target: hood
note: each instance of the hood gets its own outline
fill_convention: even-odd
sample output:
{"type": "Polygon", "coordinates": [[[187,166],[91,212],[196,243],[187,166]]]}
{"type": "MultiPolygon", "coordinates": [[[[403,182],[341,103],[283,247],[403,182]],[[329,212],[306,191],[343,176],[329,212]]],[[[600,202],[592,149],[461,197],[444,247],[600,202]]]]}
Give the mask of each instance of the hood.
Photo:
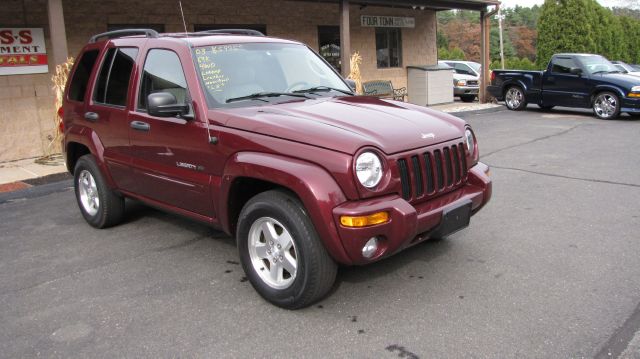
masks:
{"type": "Polygon", "coordinates": [[[454,72],[453,77],[456,80],[479,80],[479,77],[465,74],[459,74],[454,72]]]}
{"type": "Polygon", "coordinates": [[[634,86],[640,86],[640,77],[634,76],[630,74],[614,73],[607,74],[603,73],[601,74],[596,74],[591,78],[598,80],[611,82],[616,85],[626,88],[627,91],[631,89],[634,86]]]}
{"type": "Polygon", "coordinates": [[[349,97],[323,98],[270,105],[222,110],[227,116],[210,115],[210,118],[223,119],[223,125],[234,128],[308,144],[338,151],[349,154],[355,154],[361,147],[374,146],[387,154],[391,154],[435,144],[463,136],[465,122],[458,118],[421,107],[400,102],[388,101],[370,97],[350,96],[349,97]]]}

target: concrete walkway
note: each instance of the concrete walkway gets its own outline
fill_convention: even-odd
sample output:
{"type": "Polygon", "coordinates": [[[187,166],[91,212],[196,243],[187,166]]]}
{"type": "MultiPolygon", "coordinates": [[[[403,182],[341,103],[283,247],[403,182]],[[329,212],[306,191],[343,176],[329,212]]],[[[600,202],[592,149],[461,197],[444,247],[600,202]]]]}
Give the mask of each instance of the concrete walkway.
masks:
{"type": "MultiPolygon", "coordinates": [[[[33,179],[46,178],[57,179],[58,175],[62,176],[67,170],[61,157],[57,155],[46,161],[35,158],[26,159],[8,162],[0,163],[0,192],[8,192],[26,188],[39,183],[33,179]]],[[[444,112],[452,113],[478,111],[501,107],[501,105],[488,103],[489,104],[482,104],[475,102],[471,103],[453,102],[453,103],[431,106],[431,108],[444,112]]]]}

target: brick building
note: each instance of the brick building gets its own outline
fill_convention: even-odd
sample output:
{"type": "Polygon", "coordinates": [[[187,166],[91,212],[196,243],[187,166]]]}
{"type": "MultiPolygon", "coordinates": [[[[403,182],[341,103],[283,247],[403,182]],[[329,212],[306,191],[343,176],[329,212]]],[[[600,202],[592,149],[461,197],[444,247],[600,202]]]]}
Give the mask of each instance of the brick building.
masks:
{"type": "MultiPolygon", "coordinates": [[[[437,60],[436,33],[436,11],[451,9],[478,10],[480,20],[486,24],[482,28],[488,35],[487,6],[499,4],[497,0],[330,0],[323,1],[300,0],[181,0],[188,31],[224,28],[248,28],[260,30],[270,36],[298,40],[309,45],[345,74],[349,71],[348,55],[358,50],[362,58],[361,72],[364,80],[380,79],[392,81],[395,88],[407,85],[407,66],[436,64],[437,60]]],[[[145,1],[111,0],[4,0],[0,10],[0,28],[43,28],[48,59],[48,73],[0,75],[0,162],[41,156],[55,133],[54,111],[51,77],[56,64],[63,63],[68,56],[75,56],[91,35],[111,30],[130,27],[155,29],[162,32],[183,32],[185,27],[177,0],[153,0],[145,1]]],[[[485,41],[489,37],[477,35],[485,41]]]]}

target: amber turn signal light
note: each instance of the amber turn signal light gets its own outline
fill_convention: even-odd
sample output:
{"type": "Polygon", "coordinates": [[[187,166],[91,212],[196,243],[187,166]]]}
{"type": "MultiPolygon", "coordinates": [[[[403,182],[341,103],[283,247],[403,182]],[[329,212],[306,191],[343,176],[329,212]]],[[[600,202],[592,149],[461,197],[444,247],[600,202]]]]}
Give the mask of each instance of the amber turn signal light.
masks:
{"type": "Polygon", "coordinates": [[[389,214],[386,212],[379,212],[366,216],[341,216],[340,220],[342,225],[346,227],[363,227],[375,225],[385,223],[389,221],[389,214]]]}

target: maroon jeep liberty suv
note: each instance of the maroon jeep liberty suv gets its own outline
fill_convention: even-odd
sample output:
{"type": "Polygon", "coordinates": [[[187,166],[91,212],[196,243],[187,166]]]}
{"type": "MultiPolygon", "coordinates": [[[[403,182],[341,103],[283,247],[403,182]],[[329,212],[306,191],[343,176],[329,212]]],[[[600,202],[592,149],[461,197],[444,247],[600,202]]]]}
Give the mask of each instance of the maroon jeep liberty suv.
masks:
{"type": "Polygon", "coordinates": [[[159,34],[151,29],[118,30],[93,36],[78,57],[68,82],[62,109],[63,147],[68,170],[74,175],[75,191],[80,211],[88,223],[97,228],[111,227],[123,220],[126,197],[209,224],[236,238],[240,259],[249,281],[261,296],[277,306],[293,309],[307,306],[325,296],[334,283],[338,265],[362,265],[385,258],[429,238],[441,238],[468,226],[470,217],[488,202],[492,193],[488,166],[480,162],[474,133],[464,120],[419,106],[372,97],[355,96],[349,84],[316,53],[302,43],[267,37],[250,30],[221,30],[193,33],[159,34]]]}

